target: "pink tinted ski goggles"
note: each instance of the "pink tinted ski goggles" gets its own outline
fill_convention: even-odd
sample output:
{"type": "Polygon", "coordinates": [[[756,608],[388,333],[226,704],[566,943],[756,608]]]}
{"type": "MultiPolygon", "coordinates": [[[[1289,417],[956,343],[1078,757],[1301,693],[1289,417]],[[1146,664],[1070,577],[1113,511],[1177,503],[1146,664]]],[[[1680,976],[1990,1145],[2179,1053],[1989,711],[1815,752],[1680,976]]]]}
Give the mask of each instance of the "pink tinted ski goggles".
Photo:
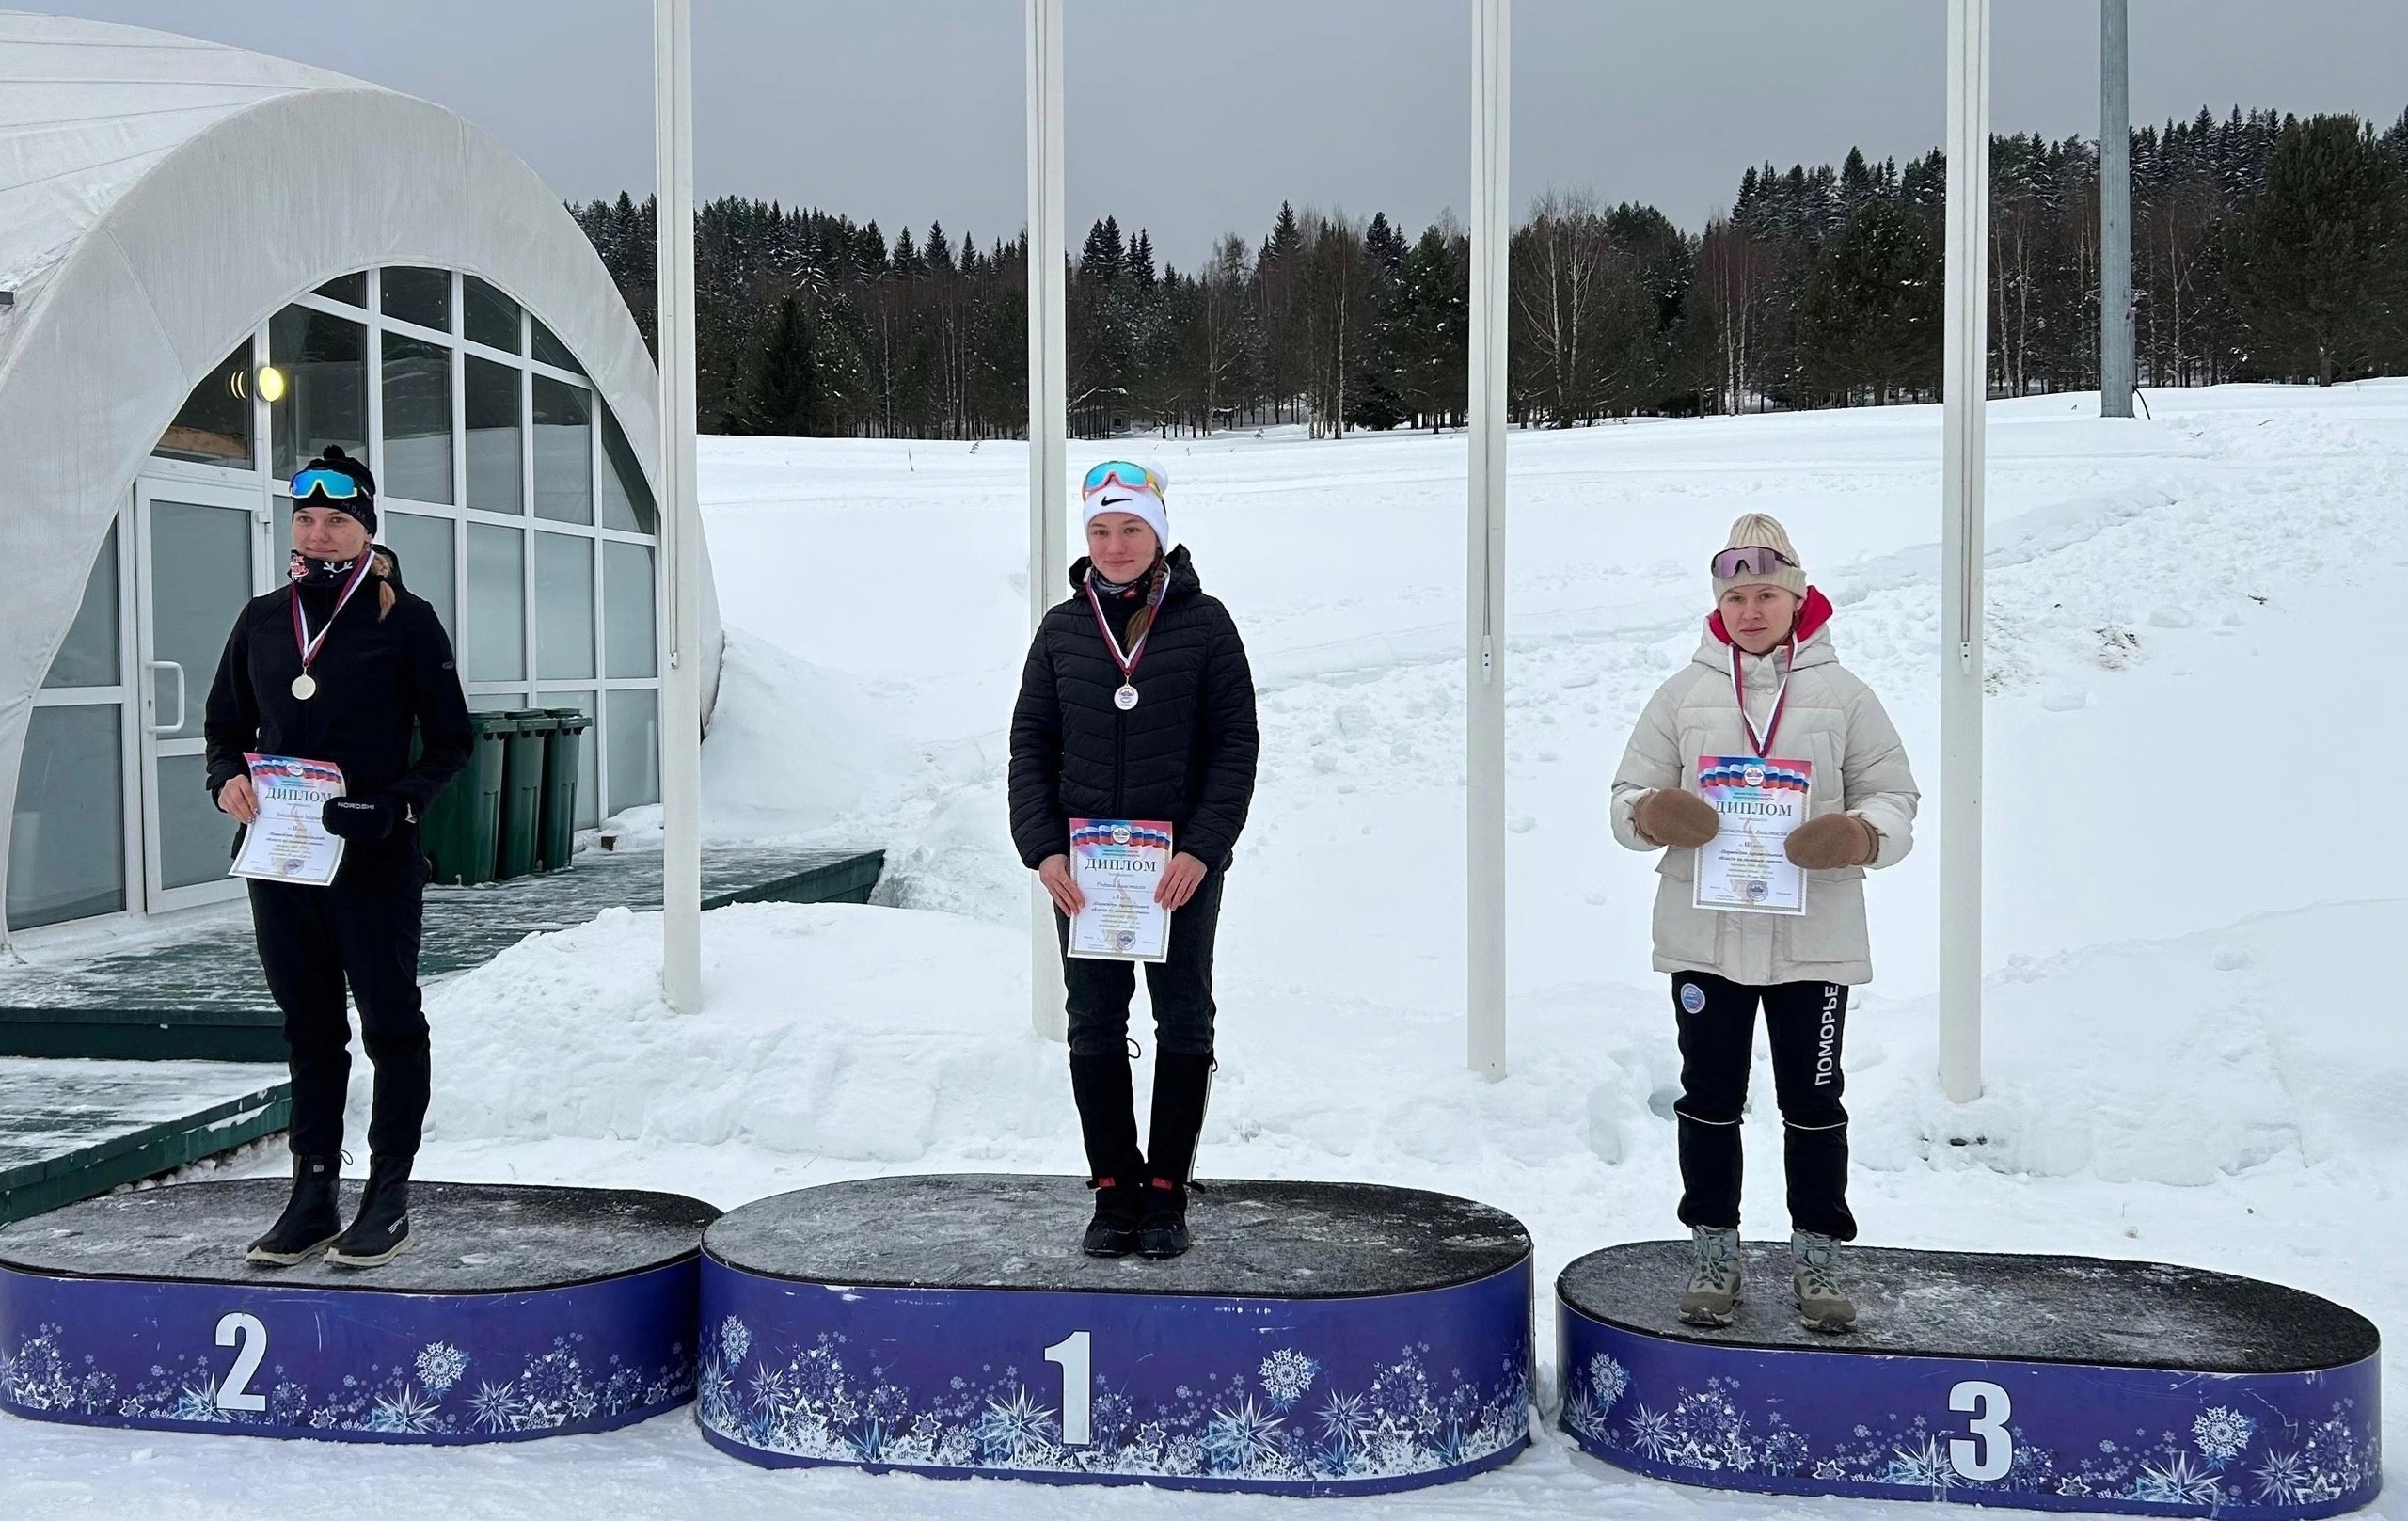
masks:
{"type": "Polygon", "coordinates": [[[1718,552],[1711,563],[1712,576],[1718,580],[1730,580],[1745,576],[1764,576],[1777,573],[1780,569],[1794,568],[1794,562],[1770,548],[1757,546],[1744,546],[1718,552]]]}

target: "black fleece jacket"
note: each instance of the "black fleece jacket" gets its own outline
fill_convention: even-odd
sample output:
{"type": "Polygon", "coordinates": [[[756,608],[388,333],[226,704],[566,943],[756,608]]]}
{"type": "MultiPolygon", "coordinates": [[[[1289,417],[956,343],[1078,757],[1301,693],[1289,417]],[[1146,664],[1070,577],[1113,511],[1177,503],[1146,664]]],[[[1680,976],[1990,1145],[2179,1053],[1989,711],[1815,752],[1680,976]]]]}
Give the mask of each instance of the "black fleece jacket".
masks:
{"type": "Polygon", "coordinates": [[[1088,562],[1083,558],[1069,572],[1074,596],[1050,610],[1032,642],[1011,725],[1008,797],[1012,834],[1023,863],[1033,869],[1050,855],[1066,853],[1070,817],[1162,819],[1173,824],[1174,850],[1195,855],[1216,872],[1228,866],[1249,810],[1259,748],[1254,689],[1243,642],[1224,604],[1203,592],[1185,547],[1168,555],[1169,585],[1133,676],[1141,702],[1125,713],[1112,700],[1122,677],[1095,622],[1084,587],[1088,562]]]}
{"type": "MultiPolygon", "coordinates": [[[[305,703],[290,690],[302,667],[292,624],[291,588],[279,588],[249,601],[237,618],[210,691],[205,721],[208,787],[213,797],[230,777],[247,773],[244,752],[331,761],[341,768],[349,796],[399,796],[420,815],[470,757],[471,736],[467,706],[449,638],[430,603],[396,586],[392,611],[381,616],[377,581],[373,577],[342,610],[311,668],[319,689],[305,703]],[[415,765],[410,756],[414,722],[423,744],[415,765]]],[[[303,606],[314,634],[334,603],[331,590],[305,587],[303,606]]]]}

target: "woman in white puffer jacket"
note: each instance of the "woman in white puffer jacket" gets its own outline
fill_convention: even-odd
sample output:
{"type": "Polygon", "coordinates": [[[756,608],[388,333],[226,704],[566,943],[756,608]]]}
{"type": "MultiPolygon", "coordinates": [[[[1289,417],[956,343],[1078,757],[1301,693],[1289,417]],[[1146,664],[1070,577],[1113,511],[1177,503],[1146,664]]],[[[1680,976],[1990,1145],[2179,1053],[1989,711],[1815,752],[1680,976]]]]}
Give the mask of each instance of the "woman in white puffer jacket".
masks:
{"type": "Polygon", "coordinates": [[[1661,851],[1654,922],[1654,968],[1671,975],[1683,1064],[1683,1096],[1676,1107],[1684,1191],[1679,1218],[1692,1228],[1697,1261],[1680,1313],[1694,1324],[1729,1325],[1742,1294],[1737,1232],[1742,1157],[1739,1133],[1759,1004],[1765,1012],[1784,1132],[1785,1170],[1793,1231],[1793,1293],[1805,1324],[1827,1332],[1851,1329],[1856,1312],[1835,1279],[1837,1245],[1857,1234],[1846,1199],[1847,1152],[1841,1038],[1849,988],[1873,975],[1861,885],[1866,868],[1891,865],[1909,852],[1919,795],[1897,733],[1872,689],[1840,665],[1830,629],[1831,604],[1810,586],[1785,530],[1769,515],[1741,516],[1712,567],[1717,607],[1694,658],[1657,690],[1641,714],[1612,786],[1611,821],[1616,839],[1632,849],[1661,851]],[[1783,853],[1806,875],[1803,912],[1773,912],[1696,906],[1700,848],[1715,841],[1724,820],[1698,790],[1702,756],[1799,760],[1812,769],[1807,819],[1787,835],[1783,853]]]}

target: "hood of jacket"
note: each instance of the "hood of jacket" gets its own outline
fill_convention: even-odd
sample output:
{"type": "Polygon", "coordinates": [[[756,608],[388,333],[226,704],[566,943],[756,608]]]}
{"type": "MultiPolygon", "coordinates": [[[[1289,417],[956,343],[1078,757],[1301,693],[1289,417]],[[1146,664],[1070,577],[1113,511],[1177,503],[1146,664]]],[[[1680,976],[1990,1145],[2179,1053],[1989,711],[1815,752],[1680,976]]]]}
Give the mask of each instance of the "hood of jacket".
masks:
{"type": "MultiPolygon", "coordinates": [[[[1164,558],[1169,570],[1169,585],[1164,594],[1164,603],[1201,592],[1200,579],[1193,567],[1190,552],[1184,545],[1173,547],[1164,558]]],[[[1092,561],[1083,555],[1069,567],[1069,579],[1074,596],[1084,593],[1092,561]]]]}

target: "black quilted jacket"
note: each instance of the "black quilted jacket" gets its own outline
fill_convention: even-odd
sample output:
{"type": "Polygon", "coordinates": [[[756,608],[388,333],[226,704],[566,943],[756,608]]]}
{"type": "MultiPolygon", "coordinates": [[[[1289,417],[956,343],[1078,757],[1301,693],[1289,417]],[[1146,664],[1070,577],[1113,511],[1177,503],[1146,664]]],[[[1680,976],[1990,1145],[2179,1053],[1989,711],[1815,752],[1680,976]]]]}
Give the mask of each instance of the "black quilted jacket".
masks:
{"type": "Polygon", "coordinates": [[[1083,591],[1088,562],[1083,558],[1069,572],[1075,595],[1050,610],[1032,642],[1013,718],[1008,794],[1012,834],[1022,862],[1033,870],[1046,856],[1067,852],[1069,817],[1168,819],[1177,851],[1194,854],[1214,871],[1227,868],[1250,807],[1259,744],[1253,683],[1241,638],[1224,604],[1203,593],[1184,546],[1168,555],[1171,581],[1134,674],[1142,701],[1128,713],[1116,708],[1112,697],[1121,679],[1083,591]]]}

